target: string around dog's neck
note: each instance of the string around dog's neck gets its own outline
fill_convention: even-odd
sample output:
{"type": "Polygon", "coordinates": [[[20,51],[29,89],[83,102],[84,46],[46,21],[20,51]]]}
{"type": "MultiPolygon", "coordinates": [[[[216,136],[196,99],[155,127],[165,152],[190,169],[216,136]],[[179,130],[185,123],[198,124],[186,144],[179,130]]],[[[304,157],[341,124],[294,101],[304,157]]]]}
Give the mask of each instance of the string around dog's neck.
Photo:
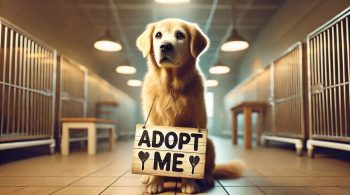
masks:
{"type": "Polygon", "coordinates": [[[156,99],[157,93],[156,91],[151,107],[149,111],[146,119],[143,126],[144,130],[146,127],[146,125],[148,121],[149,117],[154,105],[156,99]]]}
{"type": "MultiPolygon", "coordinates": [[[[151,112],[153,109],[154,104],[157,97],[157,92],[156,92],[152,103],[149,111],[147,115],[147,117],[144,123],[143,127],[145,130],[146,126],[146,125],[150,116],[151,112]]],[[[169,91],[169,92],[172,97],[174,102],[176,101],[175,94],[175,92],[173,88],[171,87],[169,91]]],[[[199,126],[198,122],[196,119],[196,123],[199,130],[200,133],[201,131],[201,130],[199,126]]]]}
{"type": "MultiPolygon", "coordinates": [[[[157,90],[153,99],[153,101],[150,108],[149,113],[148,111],[147,117],[144,123],[143,127],[144,129],[147,123],[152,110],[153,110],[153,108],[155,101],[157,97],[157,90]]],[[[170,85],[169,92],[172,97],[174,102],[176,101],[175,96],[175,92],[174,90],[170,85]]]]}

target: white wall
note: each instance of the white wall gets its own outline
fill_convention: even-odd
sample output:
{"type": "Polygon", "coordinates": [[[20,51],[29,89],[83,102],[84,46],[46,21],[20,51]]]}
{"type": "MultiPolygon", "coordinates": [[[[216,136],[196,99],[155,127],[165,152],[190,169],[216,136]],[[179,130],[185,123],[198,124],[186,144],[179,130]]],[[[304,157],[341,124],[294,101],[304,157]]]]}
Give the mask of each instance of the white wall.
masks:
{"type": "Polygon", "coordinates": [[[238,72],[236,80],[236,84],[241,82],[256,71],[264,67],[274,60],[278,55],[297,41],[301,41],[305,42],[308,34],[335,16],[340,12],[350,6],[350,0],[289,0],[281,6],[281,7],[264,28],[254,42],[246,55],[238,67],[238,72]]]}

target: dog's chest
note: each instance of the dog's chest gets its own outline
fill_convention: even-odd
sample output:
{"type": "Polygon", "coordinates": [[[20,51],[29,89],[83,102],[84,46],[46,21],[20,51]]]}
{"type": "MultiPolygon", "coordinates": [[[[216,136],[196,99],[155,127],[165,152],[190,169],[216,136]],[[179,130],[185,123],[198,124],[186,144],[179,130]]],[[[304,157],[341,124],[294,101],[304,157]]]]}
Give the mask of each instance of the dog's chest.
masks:
{"type": "Polygon", "coordinates": [[[176,94],[168,93],[169,94],[165,94],[159,97],[159,100],[157,97],[157,104],[156,104],[158,108],[157,110],[161,113],[158,114],[166,114],[163,116],[172,118],[177,117],[181,117],[181,115],[185,112],[190,109],[190,105],[188,99],[189,98],[185,96],[180,94],[176,94]]]}

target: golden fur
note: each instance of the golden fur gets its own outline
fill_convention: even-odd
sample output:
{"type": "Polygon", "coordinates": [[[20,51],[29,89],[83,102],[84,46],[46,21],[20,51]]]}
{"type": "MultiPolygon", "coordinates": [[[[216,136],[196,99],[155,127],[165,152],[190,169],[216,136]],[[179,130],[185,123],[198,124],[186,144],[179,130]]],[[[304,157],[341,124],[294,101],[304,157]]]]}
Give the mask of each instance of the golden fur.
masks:
{"type": "MultiPolygon", "coordinates": [[[[154,125],[188,127],[197,127],[198,124],[201,128],[207,128],[207,120],[204,96],[205,91],[203,74],[198,64],[198,57],[208,48],[209,40],[199,28],[196,24],[190,23],[177,19],[168,19],[155,23],[149,24],[137,40],[137,46],[142,52],[144,57],[148,57],[148,71],[144,79],[142,91],[142,101],[143,115],[146,118],[155,97],[154,105],[149,117],[148,124],[154,125]],[[160,63],[156,61],[155,52],[157,50],[154,46],[156,40],[153,39],[156,29],[161,29],[166,33],[171,34],[177,29],[184,29],[186,38],[180,43],[173,40],[174,44],[182,44],[186,46],[179,51],[175,51],[177,56],[173,58],[177,60],[177,66],[171,67],[163,67],[160,63]],[[188,55],[183,54],[186,51],[188,55]]],[[[211,174],[217,177],[236,177],[241,174],[242,168],[242,164],[235,162],[215,167],[215,154],[213,142],[208,138],[206,158],[206,179],[210,179],[211,174]]],[[[187,193],[193,193],[198,192],[198,187],[191,185],[184,185],[184,179],[183,184],[182,192],[187,193]]],[[[159,185],[148,188],[145,190],[150,193],[157,193],[163,190],[158,186],[163,184],[159,179],[157,181],[159,185]]],[[[152,178],[147,178],[145,182],[152,183],[152,178]]]]}

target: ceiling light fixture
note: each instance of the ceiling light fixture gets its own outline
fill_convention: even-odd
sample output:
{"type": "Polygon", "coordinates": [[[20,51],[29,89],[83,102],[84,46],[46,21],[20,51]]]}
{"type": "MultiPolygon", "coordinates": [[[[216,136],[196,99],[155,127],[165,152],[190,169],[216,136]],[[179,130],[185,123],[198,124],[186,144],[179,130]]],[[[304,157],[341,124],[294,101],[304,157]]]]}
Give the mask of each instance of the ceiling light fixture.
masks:
{"type": "Polygon", "coordinates": [[[205,86],[208,87],[213,87],[218,86],[219,82],[218,81],[213,79],[210,79],[205,81],[205,86]]]}
{"type": "Polygon", "coordinates": [[[212,74],[226,74],[230,72],[230,67],[226,66],[220,61],[218,61],[215,65],[209,68],[209,72],[212,74]]]}
{"type": "Polygon", "coordinates": [[[175,4],[188,3],[191,1],[189,0],[155,0],[156,3],[165,4],[175,4]]]}
{"type": "Polygon", "coordinates": [[[236,29],[233,29],[233,31],[231,35],[225,43],[221,46],[221,50],[224,51],[229,52],[240,51],[248,48],[249,47],[249,43],[241,36],[237,33],[236,29]]]}
{"type": "Polygon", "coordinates": [[[114,37],[113,37],[108,29],[107,28],[105,35],[99,39],[94,43],[94,47],[99,50],[104,51],[111,52],[120,51],[122,48],[121,44],[116,41],[114,37]]]}
{"type": "Polygon", "coordinates": [[[122,74],[135,74],[137,72],[136,68],[130,65],[129,64],[127,60],[126,60],[123,65],[121,65],[116,68],[116,72],[122,74]]]}
{"type": "Polygon", "coordinates": [[[240,35],[238,33],[236,29],[236,25],[235,10],[235,2],[234,0],[232,6],[233,26],[233,30],[231,34],[231,35],[221,47],[221,50],[226,52],[230,52],[239,51],[246,49],[249,47],[249,43],[240,35]]]}
{"type": "Polygon", "coordinates": [[[138,87],[142,86],[142,81],[134,79],[129,80],[127,81],[127,85],[128,85],[132,87],[138,87]]]}

